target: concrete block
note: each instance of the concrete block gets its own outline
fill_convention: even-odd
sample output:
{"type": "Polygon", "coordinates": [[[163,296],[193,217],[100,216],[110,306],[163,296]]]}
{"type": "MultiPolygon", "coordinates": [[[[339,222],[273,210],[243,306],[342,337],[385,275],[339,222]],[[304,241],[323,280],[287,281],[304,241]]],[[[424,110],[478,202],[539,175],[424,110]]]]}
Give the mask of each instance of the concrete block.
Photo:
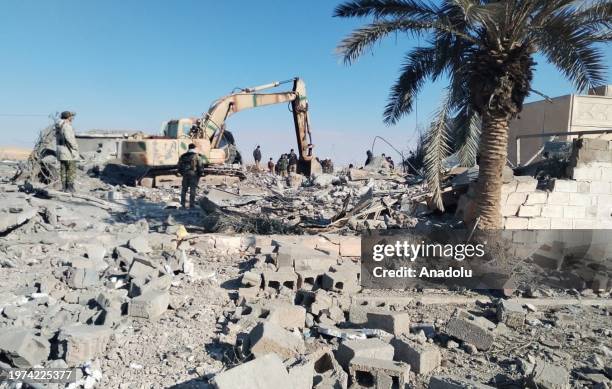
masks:
{"type": "Polygon", "coordinates": [[[212,380],[217,389],[265,389],[272,388],[279,389],[292,387],[292,382],[287,371],[278,355],[272,354],[267,354],[259,357],[218,374],[212,380]]]}
{"type": "Polygon", "coordinates": [[[581,142],[581,147],[582,149],[591,150],[608,150],[608,148],[609,140],[604,139],[590,138],[583,138],[581,142]]]}
{"type": "Polygon", "coordinates": [[[551,218],[551,229],[558,229],[556,230],[563,229],[569,229],[572,224],[572,219],[558,218],[551,218]]]}
{"type": "Polygon", "coordinates": [[[14,366],[18,368],[28,368],[38,364],[48,359],[50,348],[49,343],[46,339],[34,335],[31,331],[14,327],[0,328],[0,355],[2,355],[14,366]]]}
{"type": "Polygon", "coordinates": [[[285,269],[293,269],[294,264],[294,260],[291,254],[288,253],[284,251],[279,251],[279,253],[274,257],[274,263],[276,266],[278,270],[285,269]]]}
{"type": "Polygon", "coordinates": [[[541,215],[542,217],[553,218],[562,218],[563,216],[563,211],[564,207],[560,205],[552,205],[548,204],[542,206],[542,210],[541,215]]]}
{"type": "Polygon", "coordinates": [[[283,359],[288,359],[304,352],[304,342],[302,336],[288,331],[283,328],[278,324],[269,321],[260,323],[253,328],[249,335],[250,347],[251,351],[257,358],[273,352],[283,359]]]}
{"type": "Polygon", "coordinates": [[[133,238],[128,241],[128,247],[137,253],[149,253],[152,251],[149,245],[148,238],[144,235],[143,235],[133,238]]]}
{"type": "Polygon", "coordinates": [[[147,280],[150,280],[158,277],[159,271],[153,263],[149,260],[145,258],[141,257],[134,257],[129,270],[128,275],[132,278],[147,280]]]}
{"type": "Polygon", "coordinates": [[[569,204],[569,193],[561,192],[551,192],[549,194],[547,202],[552,205],[565,205],[569,204]]]}
{"type": "Polygon", "coordinates": [[[303,360],[300,360],[287,366],[287,368],[292,389],[312,389],[313,385],[313,380],[315,372],[314,367],[315,361],[311,359],[307,359],[303,360]]]}
{"type": "Polygon", "coordinates": [[[255,287],[259,288],[261,285],[261,280],[262,278],[261,273],[252,271],[247,271],[242,274],[241,282],[243,286],[251,287],[255,287]]]}
{"type": "Polygon", "coordinates": [[[551,186],[553,192],[558,192],[575,193],[578,191],[577,186],[577,182],[573,180],[554,179],[551,186]]]}
{"type": "Polygon", "coordinates": [[[569,202],[571,205],[578,206],[590,206],[592,203],[592,195],[584,193],[570,193],[569,198],[569,202]]]}
{"type": "Polygon", "coordinates": [[[520,193],[527,192],[533,192],[536,190],[538,182],[535,178],[528,176],[516,176],[515,179],[517,182],[516,192],[520,193]]]}
{"type": "Polygon", "coordinates": [[[564,207],[564,218],[571,219],[581,218],[585,218],[586,211],[585,207],[581,206],[578,206],[568,205],[564,207]]]}
{"type": "Polygon", "coordinates": [[[328,269],[323,270],[319,269],[297,270],[296,268],[296,272],[298,279],[298,289],[315,290],[321,288],[323,275],[328,269]]]}
{"type": "Polygon", "coordinates": [[[287,270],[283,269],[283,270],[276,271],[266,270],[262,273],[264,285],[265,288],[269,288],[279,290],[282,285],[292,290],[297,290],[298,279],[297,274],[292,270],[287,270]]]}
{"type": "Polygon", "coordinates": [[[305,325],[306,311],[304,307],[298,305],[294,305],[288,302],[277,302],[275,301],[265,306],[265,308],[269,310],[269,313],[266,320],[277,324],[286,329],[291,330],[295,328],[303,329],[305,325]]]}
{"type": "Polygon", "coordinates": [[[156,320],[158,318],[167,310],[170,300],[168,291],[164,291],[152,289],[131,300],[128,306],[128,315],[132,317],[144,318],[152,320],[156,320]]]}
{"type": "Polygon", "coordinates": [[[582,230],[599,229],[601,228],[600,224],[598,220],[588,219],[573,219],[572,222],[572,229],[577,230],[582,230]]]}
{"type": "Polygon", "coordinates": [[[406,362],[416,374],[427,374],[437,368],[441,365],[441,354],[437,346],[427,343],[421,344],[415,341],[405,338],[399,337],[401,338],[394,338],[391,342],[395,350],[394,359],[395,360],[406,362]]]}
{"type": "Polygon", "coordinates": [[[514,230],[523,230],[528,228],[528,218],[514,217],[507,217],[506,219],[505,217],[504,225],[505,229],[514,230]]]}
{"type": "Polygon", "coordinates": [[[502,184],[502,186],[501,190],[502,194],[507,194],[511,193],[516,192],[517,182],[513,180],[513,181],[506,183],[502,184]]]}
{"type": "Polygon", "coordinates": [[[542,217],[532,217],[534,218],[529,218],[528,225],[528,229],[531,230],[546,230],[550,229],[550,218],[542,217]]]}
{"type": "Polygon", "coordinates": [[[394,350],[393,346],[377,338],[370,338],[366,339],[344,340],[338,347],[334,354],[339,364],[347,371],[351,360],[356,357],[360,357],[373,358],[392,361],[394,354],[394,350]]]}
{"type": "Polygon", "coordinates": [[[610,182],[600,181],[592,181],[590,184],[590,189],[592,194],[611,194],[611,184],[610,182]]]}
{"type": "Polygon", "coordinates": [[[364,325],[368,328],[381,329],[396,336],[410,333],[410,315],[406,312],[390,312],[371,312],[367,313],[367,323],[364,325]]]}
{"type": "Polygon", "coordinates": [[[537,360],[533,370],[527,380],[529,384],[536,388],[543,389],[569,389],[570,387],[568,371],[563,367],[550,364],[542,360],[537,360]]]}
{"type": "Polygon", "coordinates": [[[501,300],[497,305],[497,317],[498,321],[503,323],[512,328],[519,328],[523,326],[525,322],[526,313],[522,307],[522,304],[515,302],[511,300],[501,300]]]}
{"type": "Polygon", "coordinates": [[[323,289],[331,291],[349,293],[359,291],[361,288],[359,282],[359,273],[351,271],[329,271],[324,273],[321,280],[323,289]]]}
{"type": "Polygon", "coordinates": [[[527,193],[523,193],[511,192],[513,193],[509,193],[506,202],[506,204],[511,205],[523,205],[527,198],[527,193]]]}
{"type": "Polygon", "coordinates": [[[83,289],[95,286],[99,283],[99,277],[98,273],[96,269],[90,268],[72,268],[68,270],[67,281],[68,286],[75,289],[83,289]]]}
{"type": "Polygon", "coordinates": [[[354,357],[350,364],[349,373],[353,383],[352,388],[369,388],[374,387],[378,389],[383,389],[404,388],[409,380],[409,376],[410,366],[402,362],[396,362],[388,360],[360,357],[354,357]]]}
{"type": "Polygon", "coordinates": [[[494,339],[494,335],[487,326],[483,325],[483,318],[478,319],[467,312],[458,310],[450,320],[446,323],[445,330],[447,334],[464,342],[472,344],[479,350],[487,350],[492,346],[494,339]]]}
{"type": "Polygon", "coordinates": [[[109,341],[112,331],[108,326],[96,326],[79,324],[75,324],[61,328],[58,336],[59,346],[63,358],[69,366],[74,366],[85,362],[103,354],[109,341]]]}
{"type": "Polygon", "coordinates": [[[317,290],[314,295],[314,301],[310,304],[309,308],[309,312],[310,312],[314,315],[318,315],[325,311],[327,311],[332,307],[334,302],[331,296],[324,290],[317,290]]]}
{"type": "Polygon", "coordinates": [[[521,217],[533,217],[540,216],[542,206],[540,205],[523,205],[519,207],[518,216],[521,217]]]}
{"type": "Polygon", "coordinates": [[[525,203],[525,205],[529,205],[544,204],[546,203],[548,197],[548,193],[544,191],[535,191],[537,192],[530,193],[528,194],[527,199],[525,203]]]}
{"type": "Polygon", "coordinates": [[[574,167],[570,169],[570,174],[571,178],[579,182],[585,182],[597,180],[600,180],[602,175],[601,168],[596,167],[584,166],[580,166],[578,167],[574,167]]]}
{"type": "MultiPolygon", "coordinates": [[[[577,184],[578,192],[579,193],[590,193],[590,182],[580,181],[578,181],[578,186],[577,184]]],[[[610,171],[612,171],[611,169],[610,171]]]]}
{"type": "Polygon", "coordinates": [[[516,216],[521,205],[519,204],[507,204],[507,203],[502,205],[501,210],[502,216],[506,217],[511,216],[516,216]]]}
{"type": "Polygon", "coordinates": [[[610,182],[612,182],[612,169],[608,168],[602,168],[601,171],[601,178],[600,176],[601,181],[610,182]]]}
{"type": "Polygon", "coordinates": [[[491,389],[495,387],[483,384],[482,384],[475,381],[460,377],[449,375],[436,375],[431,377],[427,388],[430,389],[491,389]]]}

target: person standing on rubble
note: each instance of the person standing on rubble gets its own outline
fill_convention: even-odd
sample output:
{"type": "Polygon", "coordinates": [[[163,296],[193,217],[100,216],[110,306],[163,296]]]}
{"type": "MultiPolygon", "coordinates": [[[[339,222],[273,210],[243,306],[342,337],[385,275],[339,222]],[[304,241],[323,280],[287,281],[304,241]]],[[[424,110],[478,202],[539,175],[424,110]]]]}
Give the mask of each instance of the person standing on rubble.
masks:
{"type": "Polygon", "coordinates": [[[371,150],[366,150],[367,158],[364,165],[368,165],[372,162],[373,156],[373,154],[371,150]]]}
{"type": "Polygon", "coordinates": [[[57,157],[60,162],[60,173],[62,185],[62,190],[66,192],[75,192],[74,184],[76,176],[76,161],[80,158],[78,147],[74,130],[72,126],[73,119],[76,114],[75,112],[63,111],[55,126],[57,150],[57,157]]]}
{"type": "Polygon", "coordinates": [[[286,154],[283,154],[280,159],[278,163],[279,167],[279,170],[281,177],[287,177],[288,175],[288,169],[289,161],[286,154]]]}
{"type": "Polygon", "coordinates": [[[272,157],[269,160],[267,165],[269,173],[274,174],[275,174],[275,164],[272,157]]]}
{"type": "Polygon", "coordinates": [[[261,154],[260,145],[257,145],[257,146],[253,152],[253,156],[255,161],[255,167],[257,171],[260,171],[260,164],[262,155],[261,154]]]}
{"type": "Polygon", "coordinates": [[[297,172],[297,168],[298,158],[295,152],[294,153],[294,149],[291,149],[289,155],[288,160],[289,168],[289,172],[291,173],[295,173],[297,172]]]}
{"type": "Polygon", "coordinates": [[[186,208],[186,197],[188,190],[190,194],[189,204],[190,208],[195,208],[196,193],[199,182],[199,180],[203,173],[203,167],[200,154],[196,152],[196,145],[191,143],[188,147],[188,151],[180,156],[178,164],[178,170],[182,177],[181,204],[182,208],[186,208]]]}

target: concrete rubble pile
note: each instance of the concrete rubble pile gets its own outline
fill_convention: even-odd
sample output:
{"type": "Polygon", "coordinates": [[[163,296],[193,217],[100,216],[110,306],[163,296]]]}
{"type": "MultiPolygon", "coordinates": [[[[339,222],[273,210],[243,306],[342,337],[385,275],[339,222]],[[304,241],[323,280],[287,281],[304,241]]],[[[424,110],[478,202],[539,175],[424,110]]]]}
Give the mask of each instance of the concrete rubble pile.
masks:
{"type": "MultiPolygon", "coordinates": [[[[247,173],[246,180],[204,179],[201,211],[178,209],[178,189],[172,185],[154,188],[111,185],[87,174],[87,166],[80,165],[77,194],[66,194],[21,180],[12,181],[17,166],[0,162],[0,368],[77,367],[78,382],[70,387],[101,388],[346,388],[473,388],[506,387],[560,388],[611,387],[612,339],[610,284],[604,279],[596,290],[571,291],[533,290],[504,297],[490,292],[426,290],[361,290],[360,238],[355,231],[371,228],[396,228],[428,223],[425,187],[383,170],[357,169],[307,180],[293,175],[286,180],[260,173],[247,173]],[[216,214],[232,228],[262,214],[286,227],[280,233],[212,233],[202,221],[216,214]]],[[[2,389],[13,384],[0,383],[2,389]]]]}

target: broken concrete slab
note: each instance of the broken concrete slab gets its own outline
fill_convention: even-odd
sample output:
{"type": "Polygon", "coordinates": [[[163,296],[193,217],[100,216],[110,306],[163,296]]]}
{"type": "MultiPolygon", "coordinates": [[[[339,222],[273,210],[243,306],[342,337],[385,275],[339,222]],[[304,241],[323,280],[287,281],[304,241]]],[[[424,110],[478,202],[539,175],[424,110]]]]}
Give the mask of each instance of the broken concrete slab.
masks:
{"type": "Polygon", "coordinates": [[[112,330],[106,326],[96,326],[79,324],[75,324],[61,328],[58,336],[59,348],[59,357],[64,359],[69,366],[74,366],[92,359],[103,354],[107,346],[109,340],[112,334],[112,330]]]}
{"type": "Polygon", "coordinates": [[[95,286],[99,284],[99,276],[97,271],[93,268],[69,268],[66,274],[66,278],[68,286],[74,289],[84,289],[95,286]]]}
{"type": "Polygon", "coordinates": [[[0,212],[0,234],[4,234],[12,230],[25,223],[38,214],[38,209],[26,205],[26,206],[18,208],[18,212],[0,212]]]}
{"type": "Polygon", "coordinates": [[[270,353],[260,357],[218,374],[213,379],[213,384],[219,389],[250,389],[287,388],[292,387],[290,377],[282,362],[278,355],[270,353]]]}
{"type": "Polygon", "coordinates": [[[367,312],[367,321],[364,325],[369,328],[381,329],[396,336],[410,333],[410,315],[406,312],[390,312],[367,312]]]}
{"type": "Polygon", "coordinates": [[[131,278],[145,280],[150,280],[155,278],[159,275],[159,271],[153,262],[146,258],[137,256],[133,260],[129,269],[128,274],[131,278]]]}
{"type": "Polygon", "coordinates": [[[271,322],[263,322],[254,327],[249,335],[250,345],[250,350],[256,357],[271,353],[275,353],[282,358],[288,359],[304,352],[304,341],[301,335],[295,334],[286,330],[278,324],[271,322]]]}
{"type": "Polygon", "coordinates": [[[519,328],[523,326],[525,322],[526,317],[526,313],[521,304],[517,302],[510,300],[501,300],[497,305],[497,317],[498,321],[503,323],[512,328],[519,328]]]}
{"type": "Polygon", "coordinates": [[[291,383],[291,388],[296,389],[312,389],[313,385],[313,380],[315,372],[314,368],[315,364],[314,359],[308,359],[308,358],[290,362],[286,364],[289,375],[289,379],[291,383]]]}
{"type": "Polygon", "coordinates": [[[386,360],[392,360],[394,355],[394,350],[393,346],[377,338],[372,338],[368,339],[344,340],[338,347],[338,348],[334,354],[339,364],[346,370],[348,370],[350,361],[356,357],[361,357],[374,358],[386,360]]]}
{"type": "Polygon", "coordinates": [[[147,236],[143,235],[141,235],[136,237],[129,240],[128,243],[128,247],[137,253],[142,253],[144,254],[149,253],[152,251],[150,245],[149,247],[149,242],[147,236]]]}
{"type": "Polygon", "coordinates": [[[282,301],[278,302],[274,302],[265,306],[269,310],[269,314],[266,320],[277,324],[286,329],[291,330],[295,328],[303,329],[305,325],[306,311],[304,307],[291,304],[291,303],[282,301]]]}
{"type": "Polygon", "coordinates": [[[28,368],[39,364],[48,358],[50,349],[49,342],[41,337],[35,335],[32,331],[9,326],[8,328],[0,328],[0,355],[3,355],[14,366],[20,368],[28,368]]]}
{"type": "Polygon", "coordinates": [[[364,388],[374,387],[378,389],[383,389],[404,388],[409,379],[410,366],[402,362],[372,358],[360,357],[356,357],[351,360],[349,369],[354,388],[366,387],[364,388]]]}
{"type": "Polygon", "coordinates": [[[132,317],[144,318],[152,320],[155,320],[161,316],[168,308],[170,297],[168,291],[164,291],[155,289],[151,289],[139,296],[131,300],[128,306],[128,315],[132,317]]]}
{"type": "Polygon", "coordinates": [[[261,273],[252,271],[247,271],[243,273],[241,280],[242,285],[249,287],[255,287],[259,288],[260,287],[262,278],[261,273]]]}
{"type": "Polygon", "coordinates": [[[435,375],[430,378],[428,386],[428,389],[491,389],[495,387],[483,384],[482,384],[472,380],[451,375],[435,375]]]}
{"type": "Polygon", "coordinates": [[[437,346],[426,343],[422,344],[404,337],[392,339],[391,343],[395,350],[394,359],[408,363],[413,371],[418,374],[427,374],[438,368],[441,364],[441,354],[437,346]]]}
{"type": "Polygon", "coordinates": [[[566,389],[570,388],[569,378],[569,374],[567,370],[560,366],[554,365],[542,360],[537,360],[533,370],[527,380],[529,387],[541,389],[566,389]]]}
{"type": "MultiPolygon", "coordinates": [[[[444,329],[447,334],[464,342],[472,344],[479,350],[487,350],[492,346],[494,339],[494,335],[490,327],[485,326],[483,322],[487,320],[483,318],[477,318],[465,311],[457,310],[451,319],[446,324],[444,329]]],[[[491,325],[494,329],[495,326],[492,322],[491,325]]]]}

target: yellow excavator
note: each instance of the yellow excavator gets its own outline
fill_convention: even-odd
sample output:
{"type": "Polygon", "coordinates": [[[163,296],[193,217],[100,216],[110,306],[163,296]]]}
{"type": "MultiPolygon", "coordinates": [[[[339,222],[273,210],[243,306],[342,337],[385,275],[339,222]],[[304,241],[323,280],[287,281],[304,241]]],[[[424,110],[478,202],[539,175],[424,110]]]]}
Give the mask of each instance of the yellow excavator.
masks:
{"type": "Polygon", "coordinates": [[[241,175],[242,170],[234,167],[236,162],[240,162],[240,157],[237,151],[232,133],[226,130],[226,120],[233,114],[243,110],[288,102],[293,117],[299,156],[298,173],[309,175],[321,173],[321,165],[314,156],[308,112],[308,103],[304,81],[297,77],[289,80],[271,83],[255,87],[239,89],[213,102],[208,111],[199,118],[185,118],[167,121],[163,124],[160,136],[148,136],[141,139],[132,139],[123,141],[121,147],[121,163],[132,171],[124,176],[129,177],[128,181],[137,182],[144,178],[175,173],[179,156],[186,151],[190,143],[194,143],[198,152],[202,155],[206,173],[213,174],[234,174],[241,175]],[[277,87],[291,82],[293,86],[290,91],[261,93],[261,91],[277,87]]]}

